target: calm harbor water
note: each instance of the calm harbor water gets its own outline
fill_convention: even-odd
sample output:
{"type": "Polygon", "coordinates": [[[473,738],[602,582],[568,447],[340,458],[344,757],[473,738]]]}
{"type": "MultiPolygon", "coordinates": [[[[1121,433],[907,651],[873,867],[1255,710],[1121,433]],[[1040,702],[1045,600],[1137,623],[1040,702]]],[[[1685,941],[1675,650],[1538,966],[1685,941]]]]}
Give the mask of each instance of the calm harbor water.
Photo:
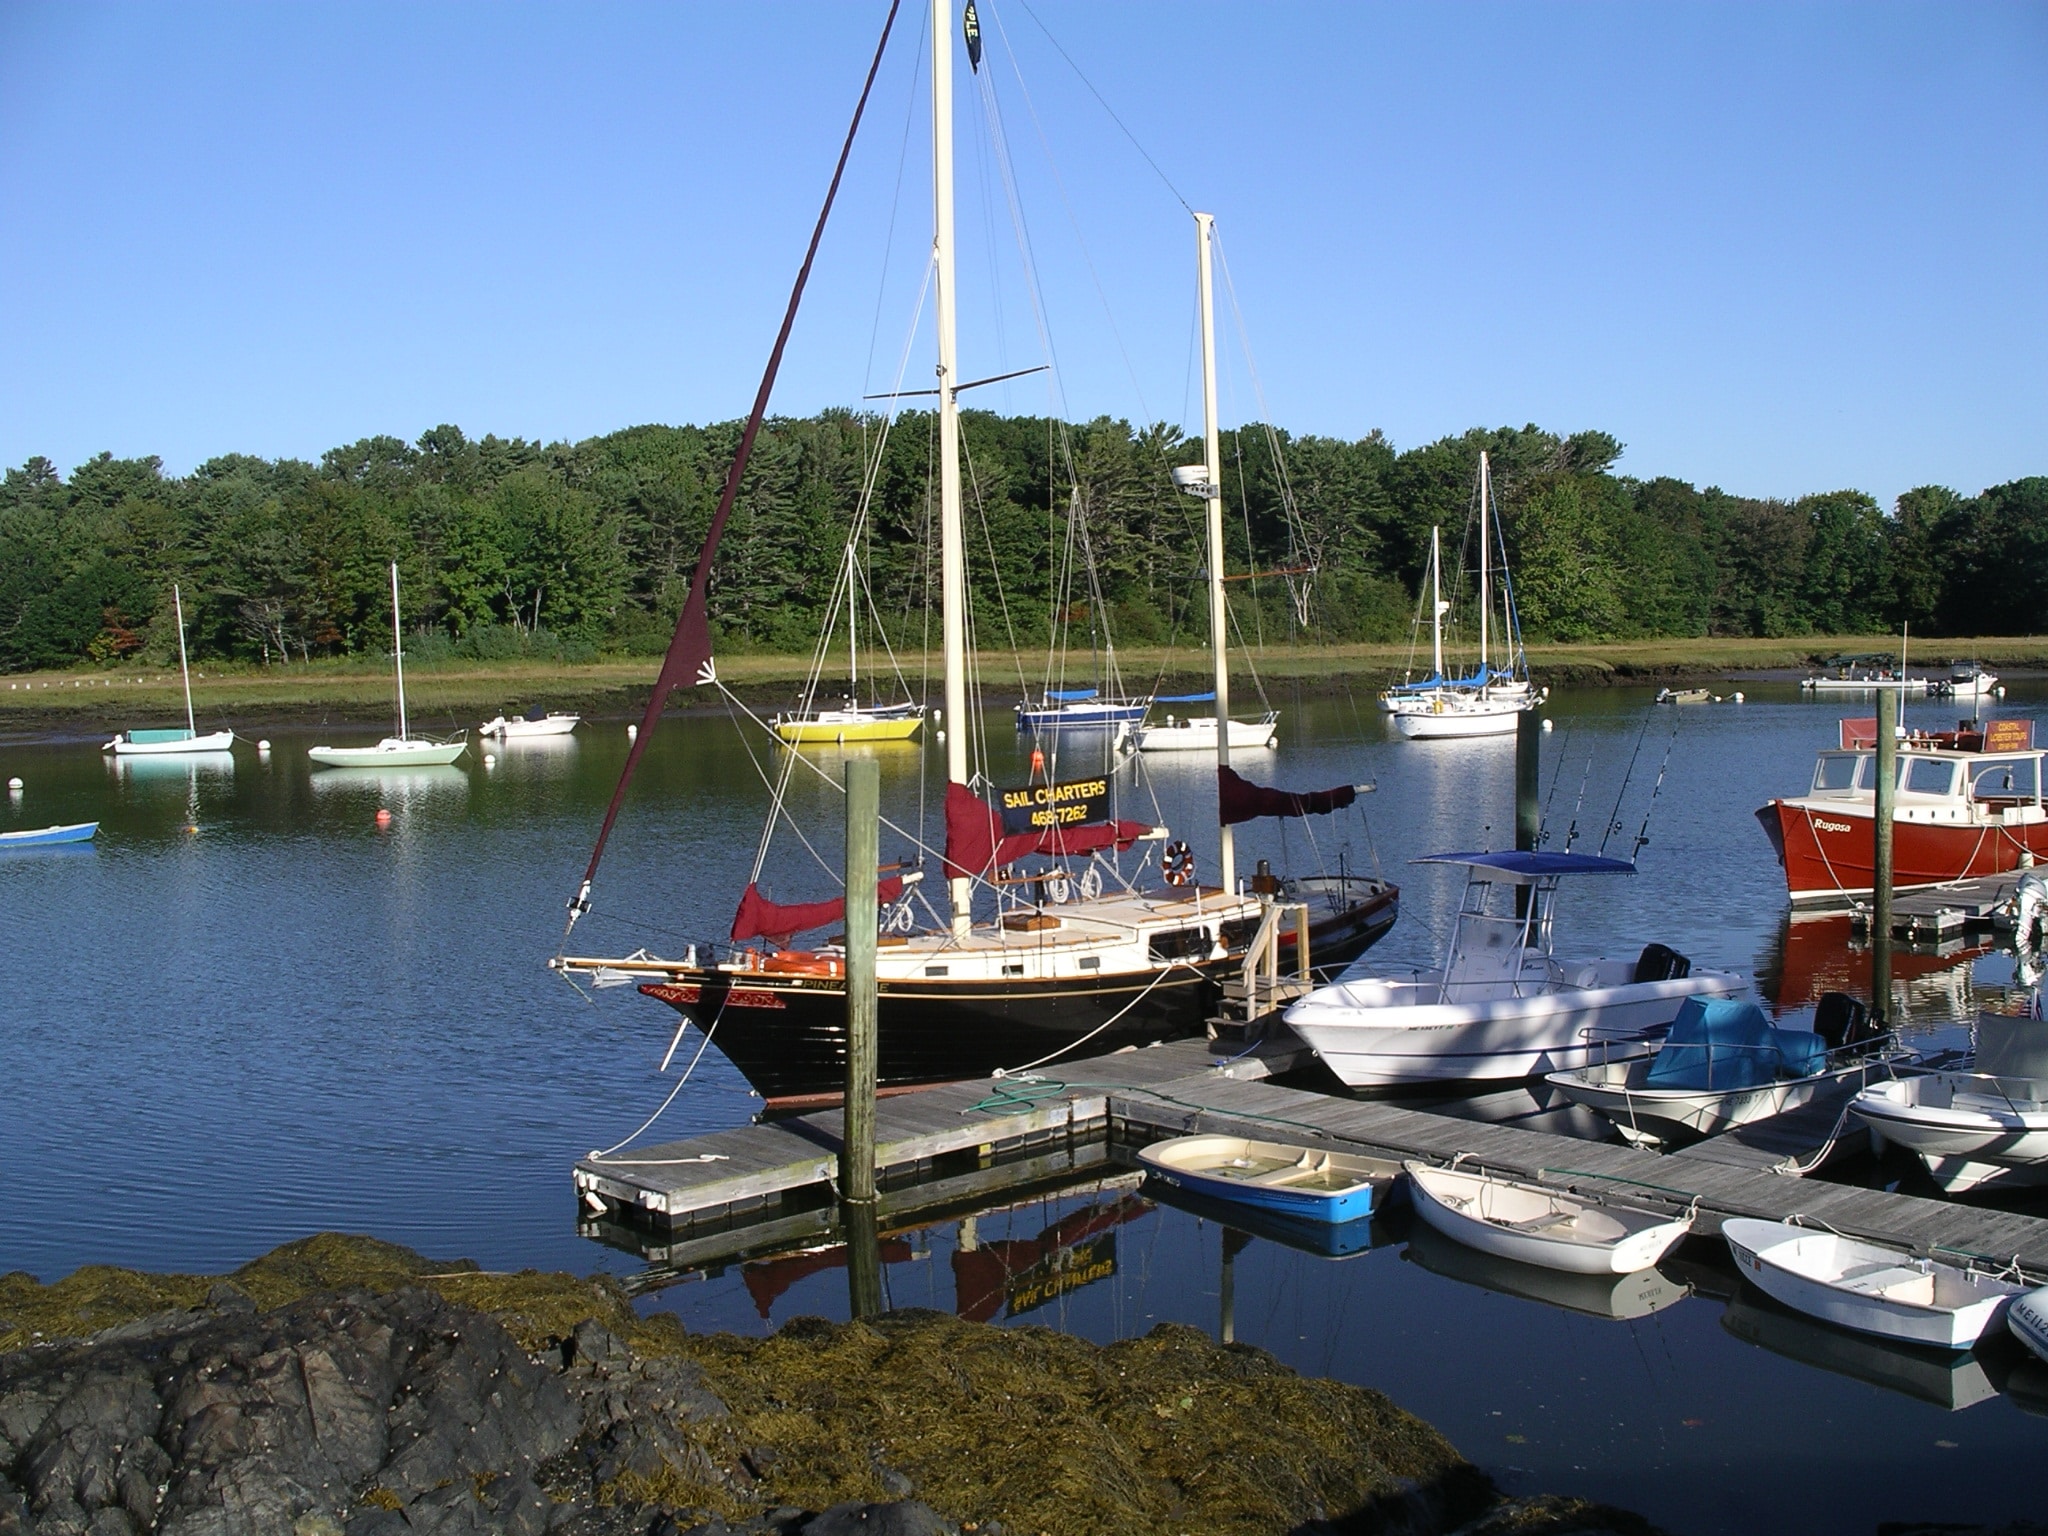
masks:
{"type": "MultiPolygon", "coordinates": [[[[394,774],[309,770],[310,734],[272,730],[269,754],[239,746],[231,763],[135,763],[102,757],[95,739],[0,744],[0,774],[26,786],[0,806],[0,828],[100,819],[96,846],[0,854],[0,1267],[54,1278],[85,1262],[217,1271],[315,1229],[360,1230],[494,1267],[639,1270],[639,1257],[579,1237],[568,1165],[632,1132],[674,1086],[658,1069],[674,1015],[624,988],[585,998],[544,969],[627,744],[624,721],[602,721],[564,742],[497,749],[497,762],[394,774]]],[[[1385,1223],[1370,1251],[1327,1259],[1142,1198],[1128,1176],[887,1240],[888,1299],[1115,1338],[1171,1318],[1213,1330],[1228,1327],[1300,1369],[1378,1388],[1433,1422],[1509,1488],[1579,1493],[1638,1509],[1673,1531],[1871,1531],[1880,1519],[2010,1520],[2039,1506],[2029,1458],[2048,1438],[2048,1371],[2006,1342],[1961,1361],[1899,1353],[1804,1325],[1742,1288],[1713,1245],[1697,1244],[1626,1294],[1559,1291],[1385,1223]]],[[[1859,974],[1840,925],[1784,923],[1781,879],[1751,812],[1769,795],[1802,789],[1838,718],[1868,706],[1803,703],[1789,686],[1749,685],[1746,704],[1650,710],[1647,690],[1582,690],[1554,699],[1542,773],[1551,842],[1627,855],[1649,813],[1638,875],[1588,880],[1560,904],[1563,948],[1631,953],[1650,938],[1752,976],[1788,1009],[1859,974]]],[[[1512,842],[1512,743],[1404,743],[1388,737],[1369,702],[1279,697],[1282,745],[1240,768],[1295,789],[1374,781],[1364,817],[1256,829],[1239,854],[1381,866],[1404,886],[1403,917],[1377,953],[1394,964],[1430,960],[1458,895],[1456,873],[1405,862],[1420,853],[1512,842]]],[[[774,756],[719,716],[671,720],[652,744],[575,945],[582,952],[667,951],[723,935],[752,865],[774,756]]],[[[763,1331],[802,1313],[845,1315],[845,1272],[829,1252],[733,1267],[652,1293],[693,1327],[763,1331]]],[[[1952,1040],[1982,988],[2011,980],[2011,956],[1968,949],[1898,961],[1918,1035],[1952,1040]]],[[[1214,870],[1211,769],[1170,759],[1118,772],[1127,815],[1169,820],[1214,870]]],[[[648,1135],[663,1140],[744,1121],[757,1104],[714,1050],[648,1135]]],[[[883,754],[885,815],[907,829],[934,797],[936,753],[883,754]]],[[[837,859],[836,791],[800,768],[788,796],[826,865],[837,859]]],[[[809,851],[782,837],[761,880],[770,897],[808,900],[831,889],[809,851]]],[[[1024,772],[1006,714],[990,713],[988,739],[1024,772]]],[[[2044,690],[2021,683],[1998,711],[2039,713],[2044,690]]],[[[1094,765],[1075,747],[1057,769],[1070,778],[1094,765]]],[[[1910,712],[1931,725],[1953,709],[1931,703],[1910,712]]],[[[910,845],[885,829],[884,857],[910,845]]]]}

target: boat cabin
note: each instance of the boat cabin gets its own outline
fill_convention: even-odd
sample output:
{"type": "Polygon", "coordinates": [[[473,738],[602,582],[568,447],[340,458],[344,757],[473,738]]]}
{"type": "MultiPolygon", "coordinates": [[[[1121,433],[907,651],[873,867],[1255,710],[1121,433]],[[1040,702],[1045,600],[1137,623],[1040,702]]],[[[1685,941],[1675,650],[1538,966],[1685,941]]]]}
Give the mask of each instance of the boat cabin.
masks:
{"type": "MultiPolygon", "coordinates": [[[[1963,720],[1954,731],[1918,732],[1899,741],[1894,770],[1896,816],[1902,820],[1959,821],[2003,817],[2013,812],[2041,814],[2044,751],[2032,748],[2031,721],[1994,721],[1985,725],[1963,720]]],[[[1809,793],[1811,799],[1867,803],[1874,799],[1878,771],[1874,728],[1866,733],[1864,721],[1843,721],[1842,747],[1820,753],[1809,793]]]]}
{"type": "Polygon", "coordinates": [[[1596,855],[1536,851],[1501,851],[1429,855],[1414,862],[1464,865],[1467,880],[1439,979],[1442,1001],[1467,1001],[1482,997],[1520,995],[1524,987],[1603,986],[1639,979],[1640,964],[1616,963],[1627,975],[1592,974],[1595,961],[1573,968],[1587,973],[1565,975],[1553,955],[1553,911],[1559,880],[1567,874],[1635,873],[1632,863],[1596,855]]]}

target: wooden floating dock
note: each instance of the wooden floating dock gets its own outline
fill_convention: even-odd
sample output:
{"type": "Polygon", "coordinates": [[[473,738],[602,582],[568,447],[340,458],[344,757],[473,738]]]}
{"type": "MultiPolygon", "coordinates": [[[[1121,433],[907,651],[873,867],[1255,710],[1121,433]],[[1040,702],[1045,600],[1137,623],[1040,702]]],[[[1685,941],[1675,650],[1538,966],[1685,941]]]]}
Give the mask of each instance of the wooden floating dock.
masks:
{"type": "MultiPolygon", "coordinates": [[[[1808,1220],[1879,1242],[2017,1264],[2035,1283],[2048,1282],[2048,1219],[1792,1176],[1774,1170],[1788,1158],[1822,1147],[1840,1116],[1840,1096],[1728,1132],[1669,1155],[1277,1084],[1268,1080],[1312,1059],[1305,1048],[1284,1033],[1246,1053],[1226,1057],[1207,1041],[1185,1041],[1064,1064],[1030,1077],[957,1084],[883,1099],[877,1104],[877,1158],[884,1218],[970,1209],[1112,1167],[1105,1143],[1109,1134],[1144,1139],[1208,1131],[1277,1139],[1313,1138],[1375,1154],[1446,1162],[1457,1157],[1501,1173],[1562,1188],[1613,1194],[1676,1211],[1697,1205],[1697,1231],[1713,1235],[1729,1217],[1808,1220]]],[[[588,1208],[654,1232],[647,1256],[673,1266],[704,1264],[830,1239],[841,1115],[833,1110],[578,1162],[574,1182],[588,1208]]]]}
{"type": "MultiPolygon", "coordinates": [[[[2019,876],[2018,872],[1951,882],[1940,886],[1895,892],[1892,901],[1892,932],[1894,939],[1911,944],[1937,944],[1969,932],[1983,932],[2012,926],[2011,903],[2019,876]]],[[[1870,928],[1872,914],[1868,899],[1859,899],[1850,906],[1851,930],[1862,934],[1870,928]]]]}

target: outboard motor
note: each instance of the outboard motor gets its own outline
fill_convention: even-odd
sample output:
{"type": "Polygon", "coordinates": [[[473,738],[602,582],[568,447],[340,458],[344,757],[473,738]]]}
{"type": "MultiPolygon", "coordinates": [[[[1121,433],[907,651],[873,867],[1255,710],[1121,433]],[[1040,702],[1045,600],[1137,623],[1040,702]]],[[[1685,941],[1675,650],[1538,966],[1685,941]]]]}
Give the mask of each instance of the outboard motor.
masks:
{"type": "Polygon", "coordinates": [[[1846,993],[1833,990],[1822,995],[1818,1002],[1813,1028],[1830,1052],[1874,1038],[1878,1032],[1872,1026],[1868,1008],[1862,1001],[1846,993]]]}
{"type": "Polygon", "coordinates": [[[1689,976],[1691,963],[1689,958],[1660,943],[1653,942],[1645,946],[1637,962],[1633,978],[1636,983],[1681,979],[1689,976]]]}

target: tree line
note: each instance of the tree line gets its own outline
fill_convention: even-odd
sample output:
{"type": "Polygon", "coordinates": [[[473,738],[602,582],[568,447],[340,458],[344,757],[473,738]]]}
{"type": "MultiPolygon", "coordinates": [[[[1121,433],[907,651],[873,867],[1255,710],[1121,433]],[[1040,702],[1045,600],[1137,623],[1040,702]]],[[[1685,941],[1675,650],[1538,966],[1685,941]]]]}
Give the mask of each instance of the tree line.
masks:
{"type": "MultiPolygon", "coordinates": [[[[633,428],[571,444],[469,436],[445,424],[410,442],[382,435],[330,450],[318,463],[230,454],[169,477],[158,459],[99,456],[63,475],[42,457],[8,471],[0,488],[0,671],[172,656],[171,586],[181,586],[193,654],[274,665],[388,648],[388,562],[399,562],[409,624],[427,655],[582,657],[661,650],[673,624],[741,431],[731,423],[633,428]]],[[[1483,428],[1400,452],[1378,432],[1353,442],[1252,424],[1224,436],[1224,500],[1235,623],[1263,638],[1323,642],[1406,638],[1426,572],[1432,525],[1444,528],[1447,572],[1476,562],[1472,517],[1478,454],[1488,452],[1521,621],[1530,640],[1585,641],[1657,636],[1870,634],[1910,625],[1927,637],[2033,633],[2048,607],[2048,475],[1964,494],[1934,485],[1907,492],[1889,512],[1858,490],[1764,500],[1615,472],[1623,446],[1607,433],[1483,428]]],[[[1203,638],[1201,503],[1175,491],[1167,471],[1201,454],[1177,428],[1103,418],[1083,424],[972,412],[963,415],[970,578],[977,593],[977,643],[1030,647],[1086,629],[1129,645],[1203,638]]],[[[829,411],[764,425],[711,586],[711,620],[722,647],[804,652],[815,643],[851,537],[875,608],[898,647],[935,638],[935,417],[829,411]]]]}

